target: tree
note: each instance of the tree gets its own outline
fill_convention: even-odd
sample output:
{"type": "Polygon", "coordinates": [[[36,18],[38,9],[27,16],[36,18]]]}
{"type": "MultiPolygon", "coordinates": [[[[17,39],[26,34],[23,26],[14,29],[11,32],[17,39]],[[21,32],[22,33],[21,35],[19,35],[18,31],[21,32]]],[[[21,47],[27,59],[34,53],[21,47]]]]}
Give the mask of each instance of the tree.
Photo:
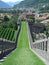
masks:
{"type": "Polygon", "coordinates": [[[5,21],[9,21],[9,18],[6,16],[5,15],[3,20],[5,21]]]}

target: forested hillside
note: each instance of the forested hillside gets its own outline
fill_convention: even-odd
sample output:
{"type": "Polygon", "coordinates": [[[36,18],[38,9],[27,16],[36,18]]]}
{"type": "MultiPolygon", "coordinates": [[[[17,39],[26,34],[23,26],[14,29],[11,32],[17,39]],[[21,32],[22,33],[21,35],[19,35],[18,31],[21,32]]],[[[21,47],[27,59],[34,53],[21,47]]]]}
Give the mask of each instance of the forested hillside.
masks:
{"type": "Polygon", "coordinates": [[[40,6],[38,7],[48,6],[49,4],[49,0],[24,0],[20,2],[20,4],[14,6],[15,8],[18,7],[36,7],[40,6]]]}

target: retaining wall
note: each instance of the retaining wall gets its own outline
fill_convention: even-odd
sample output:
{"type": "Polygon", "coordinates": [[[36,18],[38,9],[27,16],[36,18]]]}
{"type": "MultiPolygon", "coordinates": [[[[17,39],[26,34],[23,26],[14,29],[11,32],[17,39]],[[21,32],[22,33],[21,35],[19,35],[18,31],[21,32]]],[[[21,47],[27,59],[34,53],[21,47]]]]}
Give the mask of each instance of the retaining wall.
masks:
{"type": "Polygon", "coordinates": [[[7,55],[11,52],[16,48],[17,48],[18,37],[19,37],[20,32],[21,28],[21,24],[20,23],[18,30],[15,42],[3,39],[0,39],[0,59],[7,55]]]}

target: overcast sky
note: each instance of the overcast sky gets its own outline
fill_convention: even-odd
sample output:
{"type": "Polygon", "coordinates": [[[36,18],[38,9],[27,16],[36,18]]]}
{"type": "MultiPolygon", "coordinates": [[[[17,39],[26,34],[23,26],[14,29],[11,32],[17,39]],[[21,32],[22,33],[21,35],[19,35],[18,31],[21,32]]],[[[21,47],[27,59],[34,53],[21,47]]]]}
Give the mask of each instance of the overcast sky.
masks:
{"type": "Polygon", "coordinates": [[[1,1],[8,2],[12,2],[23,1],[21,0],[3,0],[1,1]]]}

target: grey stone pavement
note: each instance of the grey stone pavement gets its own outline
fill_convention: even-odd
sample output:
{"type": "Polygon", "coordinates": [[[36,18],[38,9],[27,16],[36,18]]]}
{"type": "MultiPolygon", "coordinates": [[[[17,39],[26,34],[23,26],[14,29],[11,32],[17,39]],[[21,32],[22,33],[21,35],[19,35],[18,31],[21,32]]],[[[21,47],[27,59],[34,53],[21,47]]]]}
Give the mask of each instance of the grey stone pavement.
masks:
{"type": "Polygon", "coordinates": [[[32,40],[29,28],[28,24],[27,26],[28,34],[29,44],[30,42],[30,48],[41,60],[47,65],[49,65],[49,52],[44,51],[39,49],[33,48],[33,44],[34,42],[32,40]]]}

